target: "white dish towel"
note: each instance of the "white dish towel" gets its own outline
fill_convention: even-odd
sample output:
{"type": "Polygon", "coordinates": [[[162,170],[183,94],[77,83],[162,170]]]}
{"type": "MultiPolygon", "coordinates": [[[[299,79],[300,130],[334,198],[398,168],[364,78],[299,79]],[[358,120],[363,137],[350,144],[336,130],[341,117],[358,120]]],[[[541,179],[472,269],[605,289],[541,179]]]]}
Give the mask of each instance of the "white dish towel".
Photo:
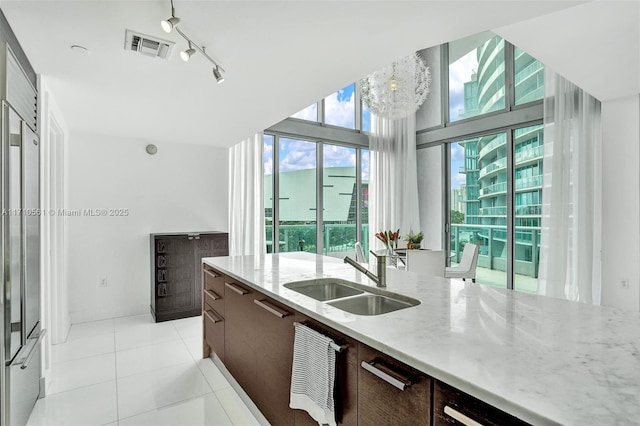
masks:
{"type": "Polygon", "coordinates": [[[334,396],[336,352],[332,346],[333,340],[301,324],[297,324],[295,328],[295,334],[292,375],[290,394],[290,407],[294,409],[301,409],[307,411],[311,417],[321,425],[327,425],[336,426],[334,396]]]}

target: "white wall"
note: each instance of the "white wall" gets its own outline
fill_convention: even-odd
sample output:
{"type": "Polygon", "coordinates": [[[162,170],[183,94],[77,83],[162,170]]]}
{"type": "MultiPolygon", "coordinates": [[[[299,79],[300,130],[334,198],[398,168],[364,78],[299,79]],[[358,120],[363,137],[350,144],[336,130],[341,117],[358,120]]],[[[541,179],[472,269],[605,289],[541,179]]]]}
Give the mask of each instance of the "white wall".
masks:
{"type": "MultiPolygon", "coordinates": [[[[42,363],[42,375],[45,380],[45,395],[51,381],[52,369],[52,345],[64,341],[70,328],[69,299],[68,285],[65,279],[67,265],[65,261],[64,236],[64,217],[46,214],[41,216],[41,259],[40,266],[41,300],[41,328],[49,331],[44,340],[42,363]]],[[[42,211],[56,210],[65,206],[65,169],[66,138],[68,127],[51,91],[47,77],[41,77],[38,91],[40,98],[38,115],[40,124],[40,157],[41,207],[42,211]]]]}
{"type": "Polygon", "coordinates": [[[68,249],[71,321],[75,323],[149,312],[150,296],[150,251],[149,234],[159,232],[228,231],[228,149],[186,144],[155,142],[159,152],[153,156],[146,153],[145,148],[149,141],[72,132],[69,142],[69,209],[128,209],[128,217],[108,217],[84,216],[68,218],[68,249]],[[107,277],[107,287],[98,287],[101,277],[107,277]]]}
{"type": "Polygon", "coordinates": [[[602,148],[602,201],[603,207],[602,218],[602,304],[630,310],[638,310],[640,306],[640,132],[640,95],[604,102],[602,108],[603,143],[602,148]],[[630,284],[625,288],[622,284],[623,279],[630,284]]]}
{"type": "Polygon", "coordinates": [[[418,185],[420,222],[425,237],[422,246],[423,248],[440,249],[444,248],[443,241],[443,213],[444,209],[443,188],[445,183],[443,181],[442,146],[436,147],[417,149],[418,185]]]}

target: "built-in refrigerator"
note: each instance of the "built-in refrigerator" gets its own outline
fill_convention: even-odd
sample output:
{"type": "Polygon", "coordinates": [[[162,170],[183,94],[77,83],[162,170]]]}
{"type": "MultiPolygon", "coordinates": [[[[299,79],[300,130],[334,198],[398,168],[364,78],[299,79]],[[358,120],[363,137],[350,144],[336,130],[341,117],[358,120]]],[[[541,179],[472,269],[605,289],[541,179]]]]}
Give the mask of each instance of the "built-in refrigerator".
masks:
{"type": "Polygon", "coordinates": [[[4,344],[1,358],[4,364],[2,375],[2,405],[0,409],[3,426],[25,426],[40,392],[41,362],[41,343],[46,331],[40,327],[40,230],[39,155],[40,149],[38,137],[11,105],[3,100],[2,105],[0,161],[1,165],[0,188],[1,192],[2,214],[0,229],[2,258],[2,299],[3,321],[2,333],[4,344]]]}

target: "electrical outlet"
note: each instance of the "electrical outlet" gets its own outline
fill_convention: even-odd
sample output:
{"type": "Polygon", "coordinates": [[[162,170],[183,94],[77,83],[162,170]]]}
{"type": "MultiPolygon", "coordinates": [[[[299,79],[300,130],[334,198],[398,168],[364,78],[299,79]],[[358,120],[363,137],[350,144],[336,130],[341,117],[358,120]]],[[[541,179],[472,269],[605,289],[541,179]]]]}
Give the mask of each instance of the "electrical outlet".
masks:
{"type": "Polygon", "coordinates": [[[621,287],[625,289],[628,289],[629,287],[629,281],[625,279],[626,280],[621,280],[621,287]]]}
{"type": "Polygon", "coordinates": [[[107,277],[101,277],[99,283],[99,287],[107,287],[108,283],[107,281],[107,277]]]}

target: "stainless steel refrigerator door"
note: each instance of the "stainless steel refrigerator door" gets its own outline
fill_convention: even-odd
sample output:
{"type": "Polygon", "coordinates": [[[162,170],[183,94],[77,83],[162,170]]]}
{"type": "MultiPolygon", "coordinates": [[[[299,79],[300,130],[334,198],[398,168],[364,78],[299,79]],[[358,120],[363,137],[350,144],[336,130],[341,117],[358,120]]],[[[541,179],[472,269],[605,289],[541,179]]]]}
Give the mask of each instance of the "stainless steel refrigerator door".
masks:
{"type": "Polygon", "coordinates": [[[24,331],[27,336],[31,334],[39,321],[40,315],[40,224],[39,157],[40,148],[38,139],[35,133],[27,127],[23,120],[22,125],[22,134],[23,206],[24,214],[22,219],[24,234],[24,268],[23,273],[24,291],[23,295],[24,331]]]}
{"type": "Polygon", "coordinates": [[[39,148],[36,135],[27,128],[17,113],[4,102],[2,108],[2,231],[4,254],[3,273],[5,309],[4,385],[2,391],[4,395],[4,403],[1,410],[6,424],[13,426],[25,425],[39,395],[40,363],[40,345],[44,332],[39,331],[39,221],[39,148]]]}
{"type": "Polygon", "coordinates": [[[9,106],[3,105],[3,137],[2,150],[4,159],[3,163],[5,180],[3,190],[3,210],[5,255],[4,264],[5,306],[5,363],[9,363],[15,358],[23,344],[26,343],[26,334],[23,329],[23,308],[22,304],[23,290],[23,271],[22,204],[22,127],[20,118],[9,106]]]}

